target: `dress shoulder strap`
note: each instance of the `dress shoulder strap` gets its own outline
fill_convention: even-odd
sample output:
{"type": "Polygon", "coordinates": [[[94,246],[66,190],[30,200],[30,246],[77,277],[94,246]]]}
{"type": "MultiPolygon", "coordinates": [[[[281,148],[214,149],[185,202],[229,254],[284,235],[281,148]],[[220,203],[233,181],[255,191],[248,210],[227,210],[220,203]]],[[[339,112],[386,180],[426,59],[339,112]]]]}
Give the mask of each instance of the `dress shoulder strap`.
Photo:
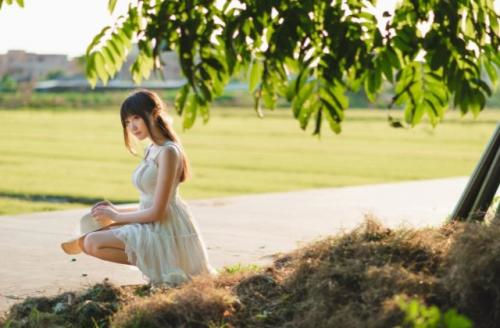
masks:
{"type": "Polygon", "coordinates": [[[150,154],[153,144],[150,144],[145,150],[143,159],[147,159],[149,154],[150,154]]]}
{"type": "Polygon", "coordinates": [[[158,147],[158,149],[151,157],[151,158],[156,165],[157,167],[158,165],[156,159],[158,155],[165,146],[170,145],[172,145],[177,148],[177,149],[180,153],[182,157],[183,156],[183,152],[181,146],[178,144],[172,141],[167,141],[160,147],[158,147]]]}
{"type": "Polygon", "coordinates": [[[166,145],[172,145],[176,147],[178,151],[182,154],[183,152],[181,146],[177,143],[172,141],[168,141],[164,143],[164,147],[166,145]]]}

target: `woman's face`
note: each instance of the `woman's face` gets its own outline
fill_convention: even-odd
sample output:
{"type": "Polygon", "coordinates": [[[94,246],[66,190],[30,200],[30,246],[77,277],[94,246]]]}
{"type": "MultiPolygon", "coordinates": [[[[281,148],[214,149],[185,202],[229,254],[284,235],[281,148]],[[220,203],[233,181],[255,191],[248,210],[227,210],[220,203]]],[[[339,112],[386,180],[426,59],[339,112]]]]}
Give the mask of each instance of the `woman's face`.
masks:
{"type": "Polygon", "coordinates": [[[125,121],[126,126],[129,132],[139,139],[139,140],[143,140],[148,137],[149,137],[149,133],[146,125],[144,121],[140,116],[136,115],[129,115],[125,121]]]}

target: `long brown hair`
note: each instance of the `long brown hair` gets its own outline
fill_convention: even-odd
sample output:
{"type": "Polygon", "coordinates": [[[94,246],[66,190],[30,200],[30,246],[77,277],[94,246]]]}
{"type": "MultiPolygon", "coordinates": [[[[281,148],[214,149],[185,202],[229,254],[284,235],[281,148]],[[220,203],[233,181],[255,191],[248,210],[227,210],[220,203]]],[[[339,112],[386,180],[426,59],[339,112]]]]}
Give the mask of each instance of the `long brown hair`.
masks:
{"type": "Polygon", "coordinates": [[[154,143],[159,144],[161,143],[153,137],[152,128],[148,117],[152,118],[154,123],[164,137],[176,143],[181,146],[182,152],[183,167],[180,179],[181,182],[185,181],[190,175],[189,161],[183,149],[179,138],[174,131],[171,125],[166,118],[167,113],[166,106],[159,96],[154,92],[145,89],[141,89],[136,91],[126,98],[126,100],[122,103],[120,113],[125,145],[129,152],[137,157],[137,153],[131,145],[131,141],[126,126],[126,118],[132,115],[137,115],[142,118],[146,125],[150,136],[154,143]]]}

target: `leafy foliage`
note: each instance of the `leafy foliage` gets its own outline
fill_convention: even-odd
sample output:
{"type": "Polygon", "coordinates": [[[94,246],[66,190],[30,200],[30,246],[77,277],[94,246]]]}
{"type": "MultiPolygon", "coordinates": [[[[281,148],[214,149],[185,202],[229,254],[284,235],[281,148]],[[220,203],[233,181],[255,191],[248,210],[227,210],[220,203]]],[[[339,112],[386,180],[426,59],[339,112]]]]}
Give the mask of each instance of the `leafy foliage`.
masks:
{"type": "Polygon", "coordinates": [[[11,5],[15,3],[19,6],[22,7],[24,7],[24,0],[0,0],[0,9],[1,9],[4,3],[8,5],[11,5]]]}
{"type": "Polygon", "coordinates": [[[399,298],[398,301],[399,307],[405,312],[404,327],[427,328],[472,328],[472,322],[466,317],[457,313],[453,308],[444,313],[443,314],[437,306],[426,306],[417,299],[408,300],[404,298],[399,298]]]}
{"type": "Polygon", "coordinates": [[[0,80],[0,90],[5,91],[16,91],[18,87],[18,84],[10,75],[6,74],[0,80]]]}
{"type": "MultiPolygon", "coordinates": [[[[242,0],[238,1],[194,0],[172,1],[135,0],[130,2],[127,13],[119,17],[113,26],[105,26],[87,48],[86,76],[93,87],[99,79],[105,84],[120,69],[133,43],[138,42],[139,54],[130,69],[135,83],[149,77],[151,70],[162,68],[160,54],[165,51],[176,51],[187,83],[179,92],[175,105],[177,112],[183,116],[184,128],[190,128],[199,114],[206,123],[209,118],[209,105],[221,93],[231,77],[246,73],[255,102],[255,109],[259,116],[263,115],[262,106],[274,110],[278,96],[285,97],[291,102],[294,116],[299,122],[302,129],[306,129],[310,121],[314,120],[314,134],[320,134],[323,118],[339,134],[346,109],[349,105],[345,92],[363,89],[370,101],[375,100],[384,83],[394,84],[396,94],[388,105],[405,104],[405,123],[414,127],[426,115],[433,126],[440,122],[451,101],[463,113],[472,112],[475,117],[485,106],[485,102],[497,80],[497,69],[500,65],[499,42],[500,34],[499,15],[494,8],[494,0],[401,0],[393,12],[384,12],[382,18],[374,15],[374,0],[334,0],[327,2],[320,0],[242,0]]],[[[108,10],[113,13],[117,0],[108,0],[108,10]]]]}

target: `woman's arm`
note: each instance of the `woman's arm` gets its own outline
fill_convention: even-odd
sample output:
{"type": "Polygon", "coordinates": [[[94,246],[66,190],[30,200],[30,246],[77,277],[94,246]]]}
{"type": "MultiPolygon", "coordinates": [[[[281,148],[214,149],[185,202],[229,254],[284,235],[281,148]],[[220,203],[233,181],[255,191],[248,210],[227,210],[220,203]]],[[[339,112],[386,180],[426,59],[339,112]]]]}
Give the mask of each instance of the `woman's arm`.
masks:
{"type": "Polygon", "coordinates": [[[96,203],[91,209],[91,211],[95,210],[93,209],[100,206],[103,207],[109,207],[113,209],[118,212],[126,212],[135,211],[139,209],[139,206],[128,207],[126,208],[122,207],[119,205],[112,204],[110,201],[106,200],[96,203]]]}
{"type": "Polygon", "coordinates": [[[136,211],[139,209],[139,206],[135,206],[133,207],[129,207],[125,208],[117,207],[118,212],[122,213],[136,211]]]}
{"type": "Polygon", "coordinates": [[[158,175],[154,195],[153,205],[149,208],[140,210],[134,210],[123,212],[121,210],[113,220],[118,222],[129,223],[147,223],[155,221],[164,216],[167,209],[167,205],[174,192],[175,183],[178,176],[178,168],[180,161],[180,153],[175,146],[169,146],[162,150],[158,155],[158,175]]]}

